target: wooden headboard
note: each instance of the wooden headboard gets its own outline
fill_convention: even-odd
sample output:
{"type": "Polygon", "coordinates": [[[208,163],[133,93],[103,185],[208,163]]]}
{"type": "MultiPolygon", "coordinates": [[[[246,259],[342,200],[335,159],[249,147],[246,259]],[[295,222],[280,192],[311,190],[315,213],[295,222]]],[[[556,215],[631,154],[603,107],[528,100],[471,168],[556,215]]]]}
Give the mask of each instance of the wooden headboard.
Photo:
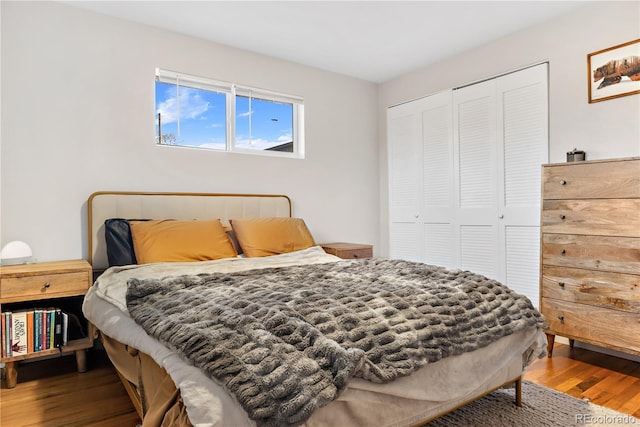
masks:
{"type": "Polygon", "coordinates": [[[228,220],[236,218],[278,217],[291,217],[291,202],[288,196],[280,195],[201,193],[136,192],[120,192],[100,191],[92,194],[88,200],[88,260],[94,270],[100,270],[108,267],[104,228],[105,220],[111,218],[140,219],[220,219],[223,225],[228,225],[228,220]]]}

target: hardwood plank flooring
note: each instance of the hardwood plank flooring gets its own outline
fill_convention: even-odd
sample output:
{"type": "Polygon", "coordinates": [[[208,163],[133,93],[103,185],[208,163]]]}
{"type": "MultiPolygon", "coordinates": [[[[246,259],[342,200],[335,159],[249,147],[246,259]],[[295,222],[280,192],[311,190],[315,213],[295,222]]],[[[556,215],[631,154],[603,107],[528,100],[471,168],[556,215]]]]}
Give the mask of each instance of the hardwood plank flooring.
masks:
{"type": "MultiPolygon", "coordinates": [[[[8,390],[4,381],[0,393],[0,426],[5,427],[37,426],[42,427],[133,427],[141,423],[115,371],[102,351],[94,350],[88,356],[89,370],[82,374],[75,372],[75,361],[73,356],[27,363],[19,366],[18,386],[8,390]]],[[[553,358],[538,359],[527,369],[524,379],[566,393],[578,398],[589,398],[592,402],[640,418],[640,363],[578,348],[570,349],[568,345],[556,344],[553,358]]]]}
{"type": "Polygon", "coordinates": [[[579,348],[575,348],[562,344],[556,344],[554,350],[552,358],[539,359],[529,366],[525,374],[524,379],[568,394],[577,398],[588,398],[592,403],[607,407],[614,410],[640,418],[640,363],[579,348]]]}
{"type": "Polygon", "coordinates": [[[140,420],[119,378],[104,352],[95,350],[88,354],[88,370],[84,373],[77,373],[74,356],[49,359],[21,364],[18,368],[18,383],[15,389],[7,389],[4,380],[0,392],[0,427],[11,427],[35,426],[42,427],[134,427],[140,424],[140,420]]]}

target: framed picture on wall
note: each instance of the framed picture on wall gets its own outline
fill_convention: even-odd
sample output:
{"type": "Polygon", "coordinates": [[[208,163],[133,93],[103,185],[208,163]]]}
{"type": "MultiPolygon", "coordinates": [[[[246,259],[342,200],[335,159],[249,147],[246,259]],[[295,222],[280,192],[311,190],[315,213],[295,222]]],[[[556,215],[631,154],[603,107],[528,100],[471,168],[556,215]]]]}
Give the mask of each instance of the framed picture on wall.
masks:
{"type": "Polygon", "coordinates": [[[625,96],[640,93],[640,39],[636,40],[591,53],[587,55],[588,71],[588,102],[592,103],[625,96]]]}

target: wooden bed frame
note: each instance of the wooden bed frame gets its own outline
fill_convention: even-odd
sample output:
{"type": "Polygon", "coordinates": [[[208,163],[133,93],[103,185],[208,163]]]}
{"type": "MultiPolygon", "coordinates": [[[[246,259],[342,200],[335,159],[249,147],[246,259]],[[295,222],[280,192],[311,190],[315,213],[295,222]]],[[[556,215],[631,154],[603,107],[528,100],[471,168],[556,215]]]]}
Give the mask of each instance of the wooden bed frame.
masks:
{"type": "MultiPolygon", "coordinates": [[[[109,218],[148,219],[206,219],[219,218],[224,225],[232,218],[279,217],[291,217],[292,211],[290,198],[284,195],[237,194],[217,193],[192,193],[100,191],[92,194],[88,200],[88,261],[92,264],[94,272],[98,274],[108,267],[104,230],[104,221],[109,218]]],[[[469,399],[458,402],[432,417],[421,421],[418,425],[422,425],[453,411],[496,390],[515,383],[515,404],[520,407],[522,403],[521,390],[521,376],[519,375],[501,384],[494,384],[491,389],[469,399]]],[[[117,370],[124,386],[141,418],[144,419],[143,403],[136,386],[117,370]]],[[[131,356],[137,356],[138,350],[124,346],[131,356]]],[[[110,338],[106,337],[104,341],[109,342],[110,338]]],[[[95,336],[100,334],[96,329],[95,336]]],[[[165,371],[156,365],[159,370],[165,371]]]]}

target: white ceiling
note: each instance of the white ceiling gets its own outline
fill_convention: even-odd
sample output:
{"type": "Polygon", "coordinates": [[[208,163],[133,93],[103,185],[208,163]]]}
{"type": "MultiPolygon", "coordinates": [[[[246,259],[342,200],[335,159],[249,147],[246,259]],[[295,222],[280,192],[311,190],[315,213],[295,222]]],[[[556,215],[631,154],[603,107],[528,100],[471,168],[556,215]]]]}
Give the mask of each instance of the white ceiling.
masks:
{"type": "Polygon", "coordinates": [[[522,29],[567,13],[588,3],[584,1],[125,1],[63,1],[67,4],[247,50],[375,82],[382,82],[482,45],[522,29]]]}

